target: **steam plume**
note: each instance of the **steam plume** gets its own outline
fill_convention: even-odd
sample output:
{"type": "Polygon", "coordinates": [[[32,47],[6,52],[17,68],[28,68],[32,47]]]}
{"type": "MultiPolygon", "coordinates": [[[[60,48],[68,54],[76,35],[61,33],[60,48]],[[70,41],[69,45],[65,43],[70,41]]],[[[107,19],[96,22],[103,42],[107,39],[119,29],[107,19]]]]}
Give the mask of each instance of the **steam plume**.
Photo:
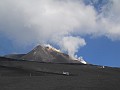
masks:
{"type": "Polygon", "coordinates": [[[85,45],[86,45],[86,43],[84,39],[78,37],[74,37],[70,36],[68,37],[64,37],[62,41],[61,42],[60,46],[62,47],[60,48],[68,52],[68,53],[74,60],[76,58],[75,55],[76,52],[79,52],[77,50],[81,47],[85,45]]]}

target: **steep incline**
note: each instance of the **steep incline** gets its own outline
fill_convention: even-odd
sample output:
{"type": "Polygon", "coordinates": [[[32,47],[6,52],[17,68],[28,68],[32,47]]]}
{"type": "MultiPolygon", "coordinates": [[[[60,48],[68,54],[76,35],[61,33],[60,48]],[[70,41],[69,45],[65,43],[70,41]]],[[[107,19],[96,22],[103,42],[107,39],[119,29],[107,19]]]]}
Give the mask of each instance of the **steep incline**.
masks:
{"type": "Polygon", "coordinates": [[[45,62],[60,63],[82,63],[80,61],[76,60],[74,60],[68,55],[58,51],[52,48],[39,45],[40,46],[38,46],[28,53],[21,58],[21,59],[26,60],[37,61],[41,62],[45,62]]]}

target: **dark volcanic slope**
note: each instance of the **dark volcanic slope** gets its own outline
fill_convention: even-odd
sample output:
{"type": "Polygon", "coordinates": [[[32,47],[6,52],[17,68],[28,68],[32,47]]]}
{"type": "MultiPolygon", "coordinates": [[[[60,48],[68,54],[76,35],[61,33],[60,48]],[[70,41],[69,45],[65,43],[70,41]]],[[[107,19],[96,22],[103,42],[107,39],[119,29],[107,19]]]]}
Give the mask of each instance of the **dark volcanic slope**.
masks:
{"type": "Polygon", "coordinates": [[[6,55],[3,57],[15,59],[19,59],[25,55],[27,54],[9,54],[7,55],[6,55]]]}
{"type": "Polygon", "coordinates": [[[34,61],[45,62],[61,63],[82,63],[80,61],[74,60],[69,57],[69,55],[59,52],[58,52],[51,48],[47,47],[45,47],[40,45],[38,46],[28,53],[21,58],[21,59],[34,61]]]}
{"type": "Polygon", "coordinates": [[[51,59],[53,59],[53,57],[49,54],[45,48],[40,45],[36,47],[31,51],[21,58],[22,59],[35,61],[39,61],[43,62],[43,61],[47,62],[51,59]]]}
{"type": "Polygon", "coordinates": [[[32,61],[18,61],[11,59],[1,57],[0,60],[0,90],[120,90],[120,69],[118,68],[105,67],[93,65],[74,64],[61,64],[47,63],[43,63],[32,61]],[[71,75],[67,75],[63,73],[67,72],[71,75]]]}

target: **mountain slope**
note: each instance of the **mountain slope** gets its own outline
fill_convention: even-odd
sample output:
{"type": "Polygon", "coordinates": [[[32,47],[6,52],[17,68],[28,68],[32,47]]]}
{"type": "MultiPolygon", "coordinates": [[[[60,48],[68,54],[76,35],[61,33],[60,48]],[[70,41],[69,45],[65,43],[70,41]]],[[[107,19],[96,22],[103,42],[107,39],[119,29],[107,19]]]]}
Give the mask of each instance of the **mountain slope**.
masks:
{"type": "Polygon", "coordinates": [[[85,64],[73,64],[65,63],[67,64],[48,63],[42,63],[34,61],[29,61],[12,59],[8,58],[0,57],[0,90],[27,90],[25,89],[34,90],[119,90],[120,88],[120,68],[105,67],[101,66],[85,64]],[[65,72],[69,72],[70,75],[66,75],[65,72]]]}
{"type": "Polygon", "coordinates": [[[15,59],[19,59],[25,55],[27,54],[9,54],[7,55],[6,55],[3,57],[15,59]]]}
{"type": "Polygon", "coordinates": [[[39,46],[36,47],[31,51],[22,57],[21,58],[21,59],[34,61],[45,62],[60,63],[82,63],[80,61],[72,59],[69,55],[63,53],[53,48],[39,45],[39,46]]]}

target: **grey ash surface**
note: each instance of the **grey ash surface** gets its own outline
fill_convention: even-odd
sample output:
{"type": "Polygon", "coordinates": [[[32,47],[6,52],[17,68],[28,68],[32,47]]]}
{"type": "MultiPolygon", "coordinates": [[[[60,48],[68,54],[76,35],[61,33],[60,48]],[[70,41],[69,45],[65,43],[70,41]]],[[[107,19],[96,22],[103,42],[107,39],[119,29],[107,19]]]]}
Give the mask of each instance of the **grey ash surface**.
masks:
{"type": "Polygon", "coordinates": [[[0,58],[0,90],[120,90],[120,69],[118,68],[107,67],[103,68],[102,66],[92,65],[74,64],[62,64],[48,63],[44,63],[28,61],[18,61],[11,59],[5,58],[1,57],[3,58],[0,58]],[[64,72],[68,72],[71,74],[69,75],[64,75],[62,74],[63,70],[64,72]]]}

